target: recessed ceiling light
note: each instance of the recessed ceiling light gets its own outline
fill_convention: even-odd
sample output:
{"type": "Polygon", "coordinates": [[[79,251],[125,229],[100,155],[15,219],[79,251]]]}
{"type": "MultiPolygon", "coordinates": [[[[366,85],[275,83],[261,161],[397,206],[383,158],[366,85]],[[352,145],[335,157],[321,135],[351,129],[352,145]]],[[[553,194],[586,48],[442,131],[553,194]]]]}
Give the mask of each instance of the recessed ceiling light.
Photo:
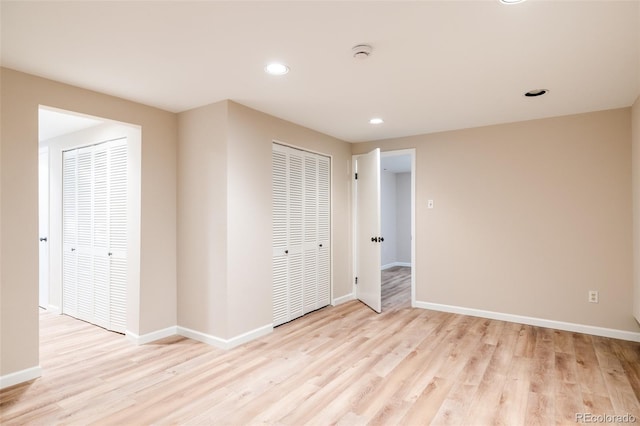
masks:
{"type": "Polygon", "coordinates": [[[503,4],[515,4],[524,2],[526,0],[498,0],[503,4]]]}
{"type": "Polygon", "coordinates": [[[379,118],[371,118],[369,121],[370,124],[374,124],[374,125],[378,124],[382,124],[384,121],[383,119],[379,118]]]}
{"type": "Polygon", "coordinates": [[[529,91],[524,94],[525,97],[536,97],[541,96],[549,92],[548,91],[547,89],[535,89],[529,91]]]}
{"type": "Polygon", "coordinates": [[[287,73],[289,72],[289,67],[281,63],[269,63],[265,68],[265,72],[272,75],[278,75],[276,76],[288,74],[287,73]]]}

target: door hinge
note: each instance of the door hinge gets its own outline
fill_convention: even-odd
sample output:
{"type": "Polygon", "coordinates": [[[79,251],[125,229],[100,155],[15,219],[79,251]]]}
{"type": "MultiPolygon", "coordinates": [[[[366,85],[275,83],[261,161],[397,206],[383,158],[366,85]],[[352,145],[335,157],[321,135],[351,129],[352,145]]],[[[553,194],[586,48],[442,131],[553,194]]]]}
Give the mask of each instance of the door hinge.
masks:
{"type": "Polygon", "coordinates": [[[355,178],[357,181],[358,177],[358,173],[355,173],[355,178]]]}
{"type": "Polygon", "coordinates": [[[358,277],[355,277],[355,284],[358,284],[358,277]]]}

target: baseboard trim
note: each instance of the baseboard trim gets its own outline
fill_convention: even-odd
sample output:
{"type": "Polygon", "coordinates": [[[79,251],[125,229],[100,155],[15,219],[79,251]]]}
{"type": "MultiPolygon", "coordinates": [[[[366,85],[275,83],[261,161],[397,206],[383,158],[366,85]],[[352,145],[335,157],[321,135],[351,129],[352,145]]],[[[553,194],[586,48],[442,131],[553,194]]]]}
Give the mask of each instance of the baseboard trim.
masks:
{"type": "Polygon", "coordinates": [[[204,333],[184,327],[177,326],[177,334],[188,338],[202,342],[211,346],[217,347],[221,349],[226,349],[226,341],[215,336],[204,333]]]}
{"type": "Polygon", "coordinates": [[[234,337],[226,341],[228,346],[227,349],[230,349],[248,342],[269,334],[273,332],[273,324],[268,324],[263,326],[242,334],[234,337]]]}
{"type": "Polygon", "coordinates": [[[509,314],[475,309],[435,303],[416,301],[414,307],[419,308],[459,314],[485,318],[530,325],[566,331],[582,333],[636,342],[640,342],[640,333],[594,326],[550,320],[532,317],[509,314]]]}
{"type": "Polygon", "coordinates": [[[137,345],[142,345],[146,344],[168,337],[178,334],[176,326],[170,327],[141,335],[138,335],[128,330],[124,332],[128,339],[137,345]]]}
{"type": "Polygon", "coordinates": [[[0,389],[8,388],[8,387],[23,383],[28,381],[33,380],[42,376],[42,368],[38,366],[11,373],[0,377],[0,389]]]}
{"type": "Polygon", "coordinates": [[[409,262],[391,262],[393,263],[386,264],[382,266],[381,265],[381,270],[385,270],[390,268],[398,266],[405,267],[411,267],[411,263],[409,262]]]}
{"type": "Polygon", "coordinates": [[[234,337],[230,339],[224,339],[184,327],[178,326],[176,334],[199,341],[218,348],[227,350],[256,339],[272,332],[273,328],[272,323],[258,328],[234,337]]]}
{"type": "Polygon", "coordinates": [[[353,293],[351,293],[332,300],[332,306],[336,306],[356,299],[353,293]]]}
{"type": "Polygon", "coordinates": [[[49,312],[56,315],[61,315],[62,313],[61,307],[53,305],[48,305],[46,309],[49,312]]]}

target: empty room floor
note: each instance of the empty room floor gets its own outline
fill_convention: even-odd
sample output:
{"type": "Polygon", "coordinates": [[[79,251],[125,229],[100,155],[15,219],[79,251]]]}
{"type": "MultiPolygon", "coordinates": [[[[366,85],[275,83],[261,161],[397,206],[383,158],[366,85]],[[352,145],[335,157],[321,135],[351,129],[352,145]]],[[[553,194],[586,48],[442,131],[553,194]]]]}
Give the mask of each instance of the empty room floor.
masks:
{"type": "Polygon", "coordinates": [[[406,298],[410,273],[401,268],[387,272],[383,314],[377,314],[357,301],[323,309],[275,329],[272,334],[226,352],[181,336],[135,347],[122,336],[65,316],[41,313],[41,378],[0,391],[0,423],[5,424],[263,424],[381,424],[388,425],[445,424],[473,425],[576,424],[579,415],[631,415],[640,420],[640,344],[625,341],[447,313],[410,308],[406,298]],[[397,303],[388,301],[395,295],[397,303]]]}

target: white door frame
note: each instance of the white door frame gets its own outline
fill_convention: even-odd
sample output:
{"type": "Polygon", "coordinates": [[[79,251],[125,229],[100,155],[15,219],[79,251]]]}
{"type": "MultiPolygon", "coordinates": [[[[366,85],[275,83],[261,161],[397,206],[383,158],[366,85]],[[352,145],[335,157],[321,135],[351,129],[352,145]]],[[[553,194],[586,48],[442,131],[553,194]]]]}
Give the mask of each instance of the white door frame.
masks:
{"type": "MultiPolygon", "coordinates": [[[[417,272],[416,257],[416,233],[415,231],[416,215],[416,148],[405,149],[386,151],[381,151],[381,157],[411,155],[411,269],[411,307],[416,307],[416,296],[415,285],[417,272]]],[[[355,281],[357,274],[356,268],[357,262],[357,244],[356,225],[357,216],[356,214],[357,204],[355,188],[356,183],[355,178],[355,173],[352,173],[352,204],[353,208],[352,219],[352,262],[353,266],[352,289],[353,298],[357,299],[356,295],[357,293],[355,281]]],[[[352,155],[352,170],[355,170],[356,159],[362,154],[352,155]]]]}
{"type": "Polygon", "coordinates": [[[39,191],[38,196],[39,202],[38,206],[39,226],[39,306],[49,311],[49,277],[50,271],[49,258],[49,230],[50,226],[49,219],[49,151],[48,147],[39,147],[39,168],[38,173],[39,191]],[[44,168],[42,163],[44,159],[44,168]]]}

